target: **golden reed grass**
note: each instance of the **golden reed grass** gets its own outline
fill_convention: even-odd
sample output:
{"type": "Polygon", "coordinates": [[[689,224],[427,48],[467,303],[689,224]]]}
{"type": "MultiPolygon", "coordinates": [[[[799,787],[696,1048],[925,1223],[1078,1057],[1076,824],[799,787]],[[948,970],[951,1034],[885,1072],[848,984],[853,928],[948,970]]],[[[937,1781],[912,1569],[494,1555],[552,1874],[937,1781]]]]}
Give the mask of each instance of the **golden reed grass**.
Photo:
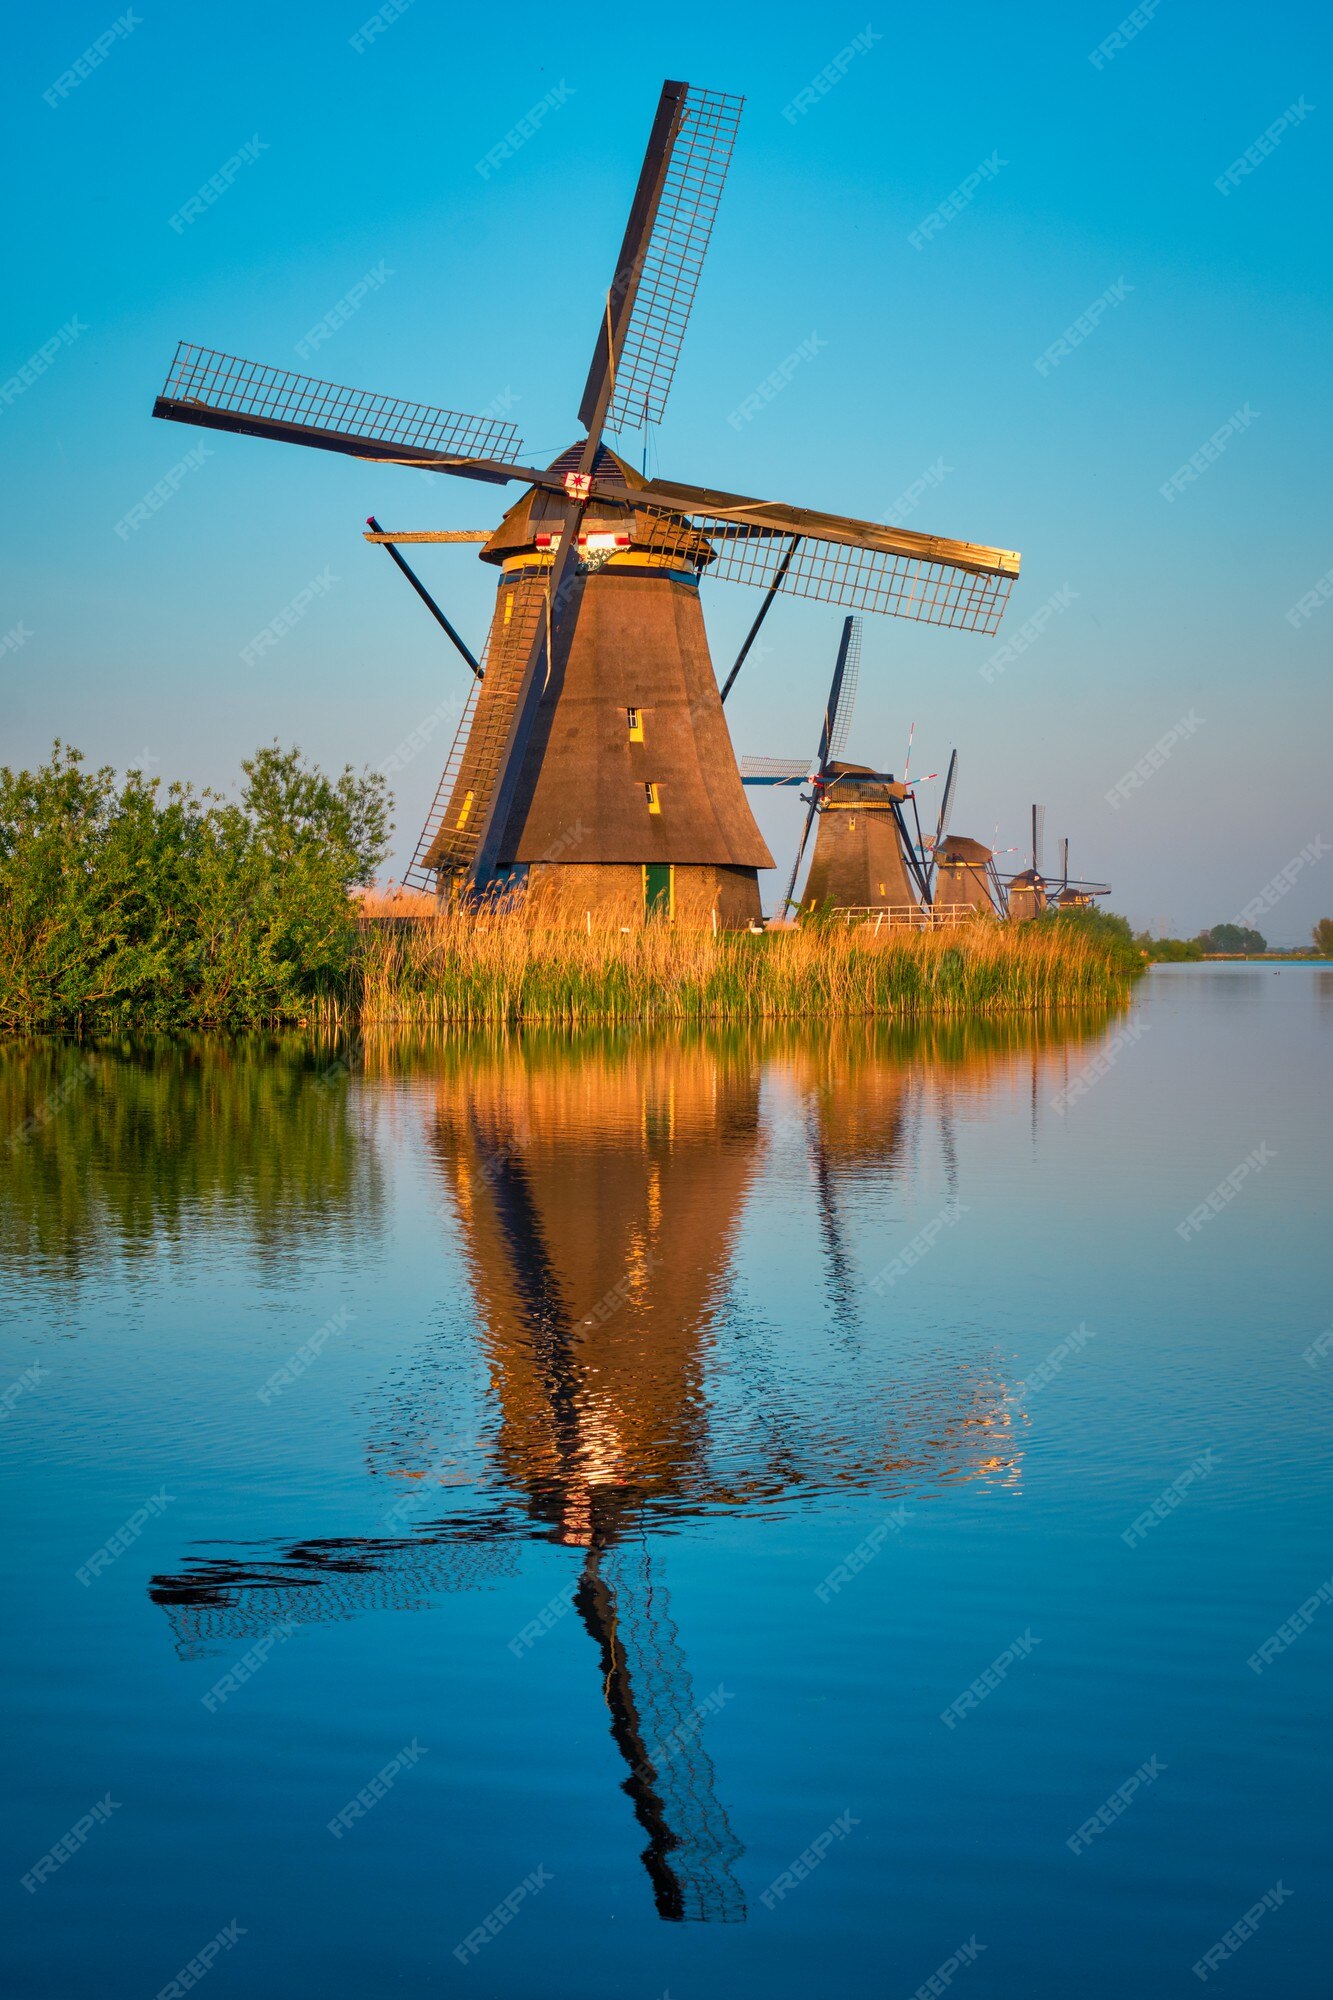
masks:
{"type": "MultiPolygon", "coordinates": [[[[398,905],[392,921],[365,921],[345,1011],[364,1025],[471,1026],[508,1022],[554,1025],[643,1022],[769,1021],[858,1016],[975,1015],[1050,1011],[1112,1004],[1126,997],[1134,975],[1121,954],[1070,920],[1007,925],[985,919],[928,931],[816,925],[752,935],[652,922],[629,929],[564,927],[521,912],[498,916],[436,907],[404,918],[398,905]]],[[[343,1005],[331,1004],[329,1026],[344,1019],[343,1005]]]]}

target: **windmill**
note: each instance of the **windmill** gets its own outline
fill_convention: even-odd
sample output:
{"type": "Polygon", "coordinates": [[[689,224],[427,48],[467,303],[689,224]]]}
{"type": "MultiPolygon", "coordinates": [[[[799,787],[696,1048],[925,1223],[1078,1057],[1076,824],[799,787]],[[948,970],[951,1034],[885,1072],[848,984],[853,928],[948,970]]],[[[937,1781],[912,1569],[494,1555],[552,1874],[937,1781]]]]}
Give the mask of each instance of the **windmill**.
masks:
{"type": "Polygon", "coordinates": [[[932,906],[937,912],[970,909],[979,914],[1001,916],[1005,913],[1005,892],[995,867],[994,849],[975,839],[951,834],[939,839],[932,851],[932,906]]]}
{"type": "Polygon", "coordinates": [[[1009,879],[1006,893],[1007,913],[1012,921],[1025,921],[1034,918],[1047,908],[1049,900],[1048,885],[1042,871],[1042,852],[1044,825],[1044,808],[1034,803],[1031,809],[1031,848],[1029,868],[1009,879]]]}
{"type": "Polygon", "coordinates": [[[819,821],[815,850],[804,894],[805,906],[886,910],[901,921],[920,921],[922,904],[929,902],[928,871],[918,852],[921,845],[920,825],[910,832],[903,807],[910,801],[915,818],[915,799],[909,785],[873,768],[843,761],[860,668],[861,620],[850,615],[845,619],[814,758],[806,762],[769,758],[747,758],[742,765],[742,783],[752,786],[782,786],[807,776],[810,790],[802,795],[808,809],[781,909],[783,913],[796,904],[796,883],[812,827],[819,821]]]}
{"type": "Polygon", "coordinates": [[[1082,880],[1071,880],[1069,872],[1069,841],[1067,837],[1062,840],[1062,871],[1059,885],[1051,884],[1053,905],[1057,911],[1085,910],[1095,907],[1095,898],[1110,894],[1110,885],[1082,880]]]}
{"type": "Polygon", "coordinates": [[[925,845],[929,868],[929,894],[933,913],[957,916],[969,910],[982,915],[1003,915],[1005,907],[1004,892],[995,867],[994,849],[969,837],[948,832],[957,779],[957,750],[951,756],[935,832],[925,845]]]}
{"type": "MultiPolygon", "coordinates": [[[[367,539],[385,545],[482,540],[481,558],[500,568],[488,646],[473,668],[470,698],[405,880],[474,896],[523,880],[569,912],[624,916],[714,911],[730,925],[759,916],[757,869],[773,865],[742,790],[721,704],[778,592],[974,631],[994,632],[1020,565],[1016,553],[641,475],[606,446],[603,433],[661,421],[725,179],[741,108],[740,98],[667,81],[661,93],[614,274],[603,304],[579,416],[584,434],[545,468],[525,465],[513,425],[331,384],[182,343],[153,413],[163,418],[526,489],[493,533],[369,529],[367,539]],[[759,586],[765,599],[721,691],[711,665],[698,592],[703,575],[759,586]]],[[[400,565],[448,632],[448,622],[402,559],[400,565]]]]}

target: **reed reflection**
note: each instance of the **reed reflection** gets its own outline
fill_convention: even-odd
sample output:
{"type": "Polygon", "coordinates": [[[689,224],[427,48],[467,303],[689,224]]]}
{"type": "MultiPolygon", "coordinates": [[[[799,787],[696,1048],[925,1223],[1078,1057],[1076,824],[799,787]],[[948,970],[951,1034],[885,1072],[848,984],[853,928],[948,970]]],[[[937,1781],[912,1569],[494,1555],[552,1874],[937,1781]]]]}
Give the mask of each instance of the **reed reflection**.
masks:
{"type": "Polygon", "coordinates": [[[487,1376],[490,1424],[471,1450],[453,1449],[465,1356],[424,1350],[392,1385],[366,1448],[371,1475],[439,1510],[411,1534],[307,1541],[188,1557],[180,1573],[152,1580],[184,1651],[259,1634],[284,1615],[309,1621],[428,1601],[437,1590],[474,1587],[514,1561],[520,1537],[541,1537],[571,1550],[571,1599],[588,1635],[658,1911],[665,1920],[738,1921],[746,1913],[733,1868],[742,1850],[719,1799],[708,1747],[710,1699],[699,1700],[671,1608],[666,1573],[672,1521],[706,1511],[794,1507],[808,1493],[852,1487],[900,1497],[945,1480],[1018,1476],[1003,1381],[993,1355],[972,1344],[916,1362],[909,1379],[841,1213],[851,1182],[910,1173],[927,1134],[950,1129],[957,1103],[1005,1083],[1026,1090],[1060,1046],[1034,1028],[910,1032],[857,1026],[820,1034],[508,1039],[454,1044],[417,1057],[431,1154],[458,1228],[487,1376]],[[793,1141],[807,1148],[833,1307],[830,1325],[769,1326],[744,1303],[737,1235],[769,1157],[793,1141]]]}

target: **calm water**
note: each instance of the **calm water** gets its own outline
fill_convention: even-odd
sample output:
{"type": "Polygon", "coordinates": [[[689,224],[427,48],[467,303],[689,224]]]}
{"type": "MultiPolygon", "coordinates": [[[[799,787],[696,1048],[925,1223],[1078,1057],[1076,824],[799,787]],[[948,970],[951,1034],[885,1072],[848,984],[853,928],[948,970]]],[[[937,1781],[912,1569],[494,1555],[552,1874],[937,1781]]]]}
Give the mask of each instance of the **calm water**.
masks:
{"type": "Polygon", "coordinates": [[[209,1996],[372,1996],[389,1991],[651,2000],[837,1993],[910,1997],[935,1974],[965,1997],[1179,1995],[1219,1939],[1207,1985],[1230,1995],[1326,1993],[1333,1601],[1329,1453],[1333,1360],[1329,1191],[1333,970],[1182,966],[1152,973],[1125,1019],[1062,1029],[520,1041],[337,1053],[290,1041],[0,1053],[0,1276],[4,1298],[0,1447],[6,1490],[7,1992],[107,1999],[188,1991],[206,1965],[209,1996]]]}

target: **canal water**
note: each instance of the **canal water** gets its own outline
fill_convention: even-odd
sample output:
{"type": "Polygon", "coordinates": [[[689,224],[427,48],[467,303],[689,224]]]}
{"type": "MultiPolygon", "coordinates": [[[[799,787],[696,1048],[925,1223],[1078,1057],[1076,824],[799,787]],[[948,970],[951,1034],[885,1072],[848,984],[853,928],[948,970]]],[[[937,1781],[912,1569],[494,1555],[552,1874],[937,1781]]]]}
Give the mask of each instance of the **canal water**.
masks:
{"type": "Polygon", "coordinates": [[[0,1454],[6,1499],[4,1705],[9,1745],[3,1991],[19,1996],[318,1996],[418,1993],[646,2000],[795,1995],[1144,1996],[1328,1992],[1333,1284],[1329,1198],[1333,969],[1187,965],[1152,971],[1124,1015],[1059,1024],[485,1038],[327,1048],[294,1038],[0,1052],[0,1454]]]}

